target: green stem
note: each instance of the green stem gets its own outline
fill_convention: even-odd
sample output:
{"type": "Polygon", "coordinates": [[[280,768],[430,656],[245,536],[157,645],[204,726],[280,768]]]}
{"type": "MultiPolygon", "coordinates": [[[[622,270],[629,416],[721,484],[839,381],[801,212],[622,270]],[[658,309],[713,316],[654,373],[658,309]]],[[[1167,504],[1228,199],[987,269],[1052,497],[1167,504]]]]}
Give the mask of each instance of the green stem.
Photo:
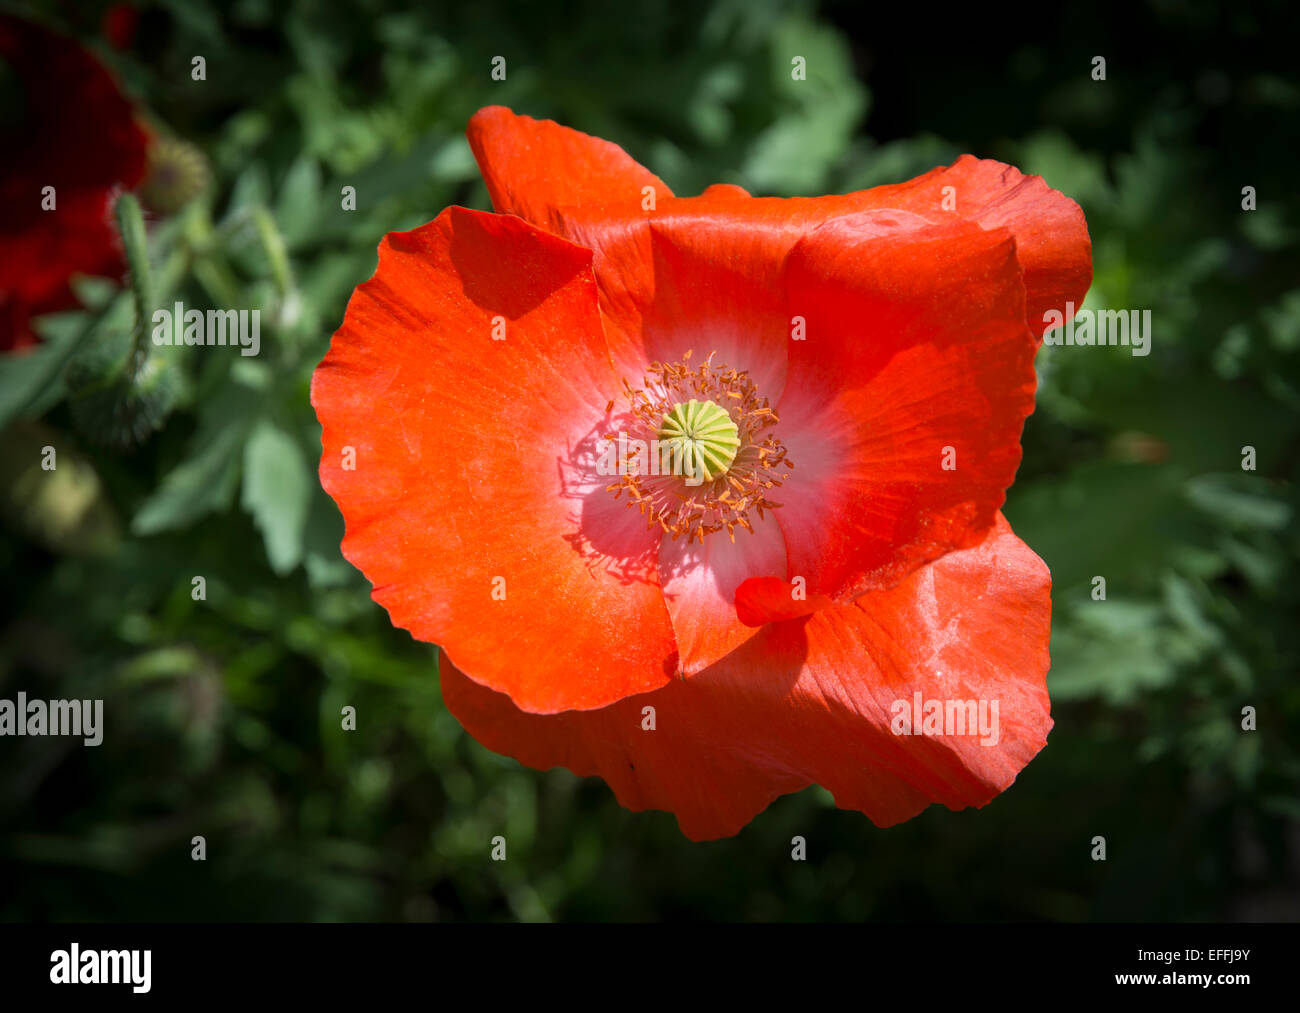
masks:
{"type": "Polygon", "coordinates": [[[132,375],[137,372],[147,352],[144,337],[148,330],[147,323],[151,316],[153,308],[152,280],[148,256],[146,231],[142,212],[138,201],[133,194],[125,193],[118,199],[115,211],[129,269],[131,287],[134,299],[136,318],[130,364],[132,375]]]}
{"type": "Polygon", "coordinates": [[[282,236],[269,212],[263,207],[258,207],[254,213],[257,231],[271,268],[273,278],[276,284],[281,299],[287,299],[293,288],[292,274],[286,248],[282,236]]]}

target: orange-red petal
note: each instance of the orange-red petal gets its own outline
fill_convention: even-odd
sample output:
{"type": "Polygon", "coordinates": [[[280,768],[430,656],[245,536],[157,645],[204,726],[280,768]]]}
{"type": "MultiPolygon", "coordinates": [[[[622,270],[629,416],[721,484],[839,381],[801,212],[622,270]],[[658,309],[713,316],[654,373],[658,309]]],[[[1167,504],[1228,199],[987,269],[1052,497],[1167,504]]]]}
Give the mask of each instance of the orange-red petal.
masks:
{"type": "Polygon", "coordinates": [[[467,137],[482,173],[496,212],[515,215],[558,234],[563,234],[558,212],[561,207],[607,204],[624,214],[635,215],[646,199],[646,187],[658,199],[673,196],[666,184],[613,143],[546,120],[519,115],[500,105],[481,108],[469,121],[467,137]]]}
{"type": "Polygon", "coordinates": [[[512,217],[451,208],[425,227],[385,238],[375,276],[356,290],[329,353],[313,377],[312,400],[323,427],[322,481],[346,518],[344,553],[374,583],[374,597],[399,625],[420,639],[439,643],[473,678],[513,699],[522,709],[541,713],[595,707],[664,685],[675,670],[674,639],[657,576],[658,535],[603,489],[610,479],[594,473],[599,438],[609,423],[605,406],[618,392],[601,331],[589,252],[512,217]]]}
{"type": "Polygon", "coordinates": [[[1007,229],[1015,238],[1018,257],[1023,268],[1026,291],[1026,322],[1039,339],[1045,330],[1044,316],[1048,310],[1057,310],[1068,320],[1081,305],[1092,279],[1091,244],[1083,211],[1076,202],[1048,186],[1041,177],[1025,174],[1007,164],[966,154],[947,168],[937,169],[906,183],[867,191],[870,207],[908,210],[929,217],[952,214],[988,229],[1007,229]]]}
{"type": "Polygon", "coordinates": [[[773,513],[761,519],[756,516],[751,520],[752,532],[739,528],[734,531],[734,542],[722,531],[706,537],[702,543],[664,537],[660,549],[660,580],[677,639],[680,671],[690,675],[716,662],[756,634],[752,624],[743,623],[735,607],[736,593],[741,584],[768,574],[784,573],[787,567],[785,541],[773,513]]]}
{"type": "MultiPolygon", "coordinates": [[[[802,576],[807,594],[847,600],[868,589],[890,586],[920,565],[950,550],[977,544],[992,525],[1021,458],[1020,433],[1035,398],[1034,343],[1021,318],[1024,292],[1013,240],[1004,231],[988,231],[954,218],[934,225],[912,214],[891,211],[863,213],[834,220],[799,242],[786,264],[787,313],[805,320],[804,338],[790,342],[788,374],[777,430],[796,466],[776,497],[783,505],[775,514],[786,537],[790,581],[802,576]]],[[[761,602],[743,587],[741,606],[752,616],[761,612],[761,602]]]]}
{"type": "Polygon", "coordinates": [[[1044,744],[1051,725],[1045,679],[1050,621],[1050,579],[1044,564],[1000,519],[984,543],[924,566],[901,584],[807,618],[769,625],[732,656],[693,677],[600,710],[542,716],[521,712],[509,699],[470,680],[444,659],[442,678],[445,703],[478,742],[536,768],[563,766],[582,776],[602,776],[626,808],[671,810],[686,836],[699,840],[734,835],[777,796],[817,783],[832,791],[838,806],[862,811],[881,827],[907,820],[934,801],[954,809],[985,804],[1007,787],[1044,744]],[[913,703],[918,692],[923,701],[983,701],[990,731],[993,700],[998,703],[997,742],[989,735],[896,735],[897,702],[913,703]]]}
{"type": "Polygon", "coordinates": [[[698,358],[716,352],[716,361],[749,373],[761,393],[776,403],[786,383],[786,353],[792,330],[781,289],[784,259],[798,240],[820,224],[857,209],[857,197],[789,198],[747,198],[740,189],[715,186],[699,197],[661,200],[655,212],[628,218],[607,205],[565,209],[557,214],[563,236],[592,250],[610,354],[616,370],[630,379],[640,376],[648,363],[677,361],[689,350],[698,358]]]}
{"type": "Polygon", "coordinates": [[[683,347],[719,342],[739,361],[729,363],[775,382],[777,396],[782,375],[762,312],[781,260],[801,235],[837,217],[866,210],[905,209],[937,222],[954,217],[991,229],[1004,228],[1015,237],[1026,284],[1025,317],[1036,338],[1042,338],[1046,310],[1057,309],[1068,319],[1068,306],[1080,306],[1091,280],[1091,246],[1083,213],[1074,201],[1009,165],[967,155],[906,182],[848,194],[809,198],[752,198],[738,185],[714,184],[698,197],[675,198],[661,181],[617,146],[549,121],[537,121],[496,105],[480,111],[470,123],[469,138],[497,210],[518,214],[595,252],[595,266],[615,367],[633,375],[648,362],[673,360],[683,347]],[[737,342],[731,331],[750,327],[762,354],[750,358],[731,349],[737,342]]]}
{"type": "Polygon", "coordinates": [[[805,616],[836,604],[834,599],[818,593],[808,594],[806,578],[790,581],[775,577],[750,577],[736,590],[735,603],[737,617],[744,625],[758,627],[770,622],[778,622],[805,616]]]}

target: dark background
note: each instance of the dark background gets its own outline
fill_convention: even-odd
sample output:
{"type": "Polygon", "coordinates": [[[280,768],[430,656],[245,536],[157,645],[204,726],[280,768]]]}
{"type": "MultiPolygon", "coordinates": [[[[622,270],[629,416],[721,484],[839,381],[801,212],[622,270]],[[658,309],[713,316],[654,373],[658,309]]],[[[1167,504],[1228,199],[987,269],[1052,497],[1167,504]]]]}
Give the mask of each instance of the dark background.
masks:
{"type": "MultiPolygon", "coordinates": [[[[109,733],[97,750],[60,739],[0,739],[0,919],[177,919],[1300,920],[1300,705],[1295,477],[1300,466],[1300,202],[1295,194],[1300,104],[1295,18],[1286,4],[1122,3],[1008,8],[754,2],[421,5],[180,1],[140,5],[129,43],[116,50],[104,42],[104,5],[55,3],[23,8],[101,51],[158,132],[193,145],[207,186],[150,224],[150,259],[177,268],[168,285],[189,306],[265,306],[274,322],[257,361],[211,356],[175,364],[177,400],[159,431],[122,449],[105,445],[105,423],[69,401],[63,378],[22,400],[24,362],[0,364],[2,445],[0,696],[104,697],[109,733]],[[1151,309],[1155,333],[1148,358],[1121,348],[1043,348],[1039,397],[1007,516],[1054,572],[1053,735],[1013,787],[980,812],[932,808],[905,825],[881,831],[816,788],[781,799],[732,840],[692,845],[667,814],[624,812],[601,782],[530,770],[479,747],[441,707],[434,649],[392,628],[338,548],[342,522],[314,478],[320,443],[306,388],[353,287],[371,273],[380,236],[430,220],[448,203],[489,206],[462,134],[469,115],[492,102],[615,140],[682,194],[725,180],[761,193],[818,195],[902,180],[968,151],[1038,173],[1084,206],[1094,246],[1093,308],[1151,309]],[[288,250],[290,273],[276,272],[253,222],[264,207],[288,250]],[[59,482],[44,481],[36,461],[47,442],[60,446],[59,482]],[[488,861],[491,836],[509,838],[510,861],[488,861]],[[357,212],[338,210],[340,186],[357,187],[357,212]],[[190,600],[190,574],[207,576],[207,601],[190,600]],[[790,81],[790,55],[806,56],[808,81],[790,81]],[[807,837],[809,861],[789,861],[793,835],[807,837]],[[208,838],[207,862],[189,860],[194,834],[208,838]],[[344,704],[358,708],[356,732],[337,727],[344,704]],[[489,78],[492,56],[507,56],[507,81],[489,78]],[[192,55],[206,57],[207,81],[190,80],[192,55]],[[1258,189],[1258,211],[1241,210],[1245,185],[1258,189]],[[1095,835],[1107,838],[1107,861],[1090,860],[1095,835]],[[1258,731],[1240,729],[1245,705],[1256,707],[1258,731]],[[1089,597],[1095,575],[1107,578],[1107,601],[1089,597]],[[1241,469],[1245,445],[1256,447],[1258,470],[1241,469]],[[1090,76],[1096,55],[1106,57],[1106,81],[1090,76]]],[[[112,285],[86,286],[87,311],[48,319],[43,355],[74,357],[121,322],[112,285]]]]}

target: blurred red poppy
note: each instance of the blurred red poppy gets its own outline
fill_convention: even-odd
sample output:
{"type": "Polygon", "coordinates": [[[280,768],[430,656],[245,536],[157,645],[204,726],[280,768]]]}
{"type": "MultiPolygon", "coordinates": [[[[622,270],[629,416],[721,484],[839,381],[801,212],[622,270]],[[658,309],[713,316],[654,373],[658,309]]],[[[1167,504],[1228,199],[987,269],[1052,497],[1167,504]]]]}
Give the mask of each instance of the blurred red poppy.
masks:
{"type": "Polygon", "coordinates": [[[68,280],[76,274],[117,276],[124,270],[121,248],[110,220],[110,201],[115,188],[136,186],[145,172],[148,137],[109,72],[82,45],[46,29],[10,16],[0,15],[0,70],[5,98],[0,118],[0,149],[6,153],[0,175],[0,198],[6,213],[0,223],[0,350],[20,348],[36,343],[30,318],[77,305],[68,280]]]}
{"type": "Polygon", "coordinates": [[[777,796],[817,782],[882,826],[910,818],[931,802],[981,806],[1009,785],[1044,743],[1051,724],[1046,690],[1051,582],[1045,565],[1011,531],[999,512],[1020,460],[1019,435],[1033,404],[1043,310],[1081,302],[1091,279],[1090,243],[1080,208],[1037,178],[969,155],[904,184],[820,199],[755,198],[729,184],[683,199],[613,144],[494,106],[476,114],[468,132],[497,214],[450,208],[427,226],[385,238],[376,275],[357,289],[311,389],[323,430],[322,481],[346,518],[345,555],[366,574],[394,623],[442,647],[445,702],[475,738],[526,763],[604,777],[627,807],[669,809],[693,839],[732,835],[777,796]]]}
{"type": "Polygon", "coordinates": [[[134,41],[140,15],[139,10],[131,3],[115,3],[106,8],[101,18],[100,30],[106,41],[116,50],[125,50],[130,48],[134,41]]]}

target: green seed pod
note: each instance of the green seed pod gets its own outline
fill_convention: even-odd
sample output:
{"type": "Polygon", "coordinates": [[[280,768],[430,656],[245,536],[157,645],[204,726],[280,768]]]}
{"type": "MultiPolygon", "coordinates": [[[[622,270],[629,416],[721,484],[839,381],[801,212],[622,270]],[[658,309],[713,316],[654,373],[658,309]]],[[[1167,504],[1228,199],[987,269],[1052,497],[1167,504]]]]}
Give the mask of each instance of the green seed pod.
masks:
{"type": "Polygon", "coordinates": [[[150,145],[145,180],[138,190],[141,201],[152,213],[165,216],[174,214],[207,189],[211,176],[206,158],[197,146],[174,137],[158,137],[150,145]]]}
{"type": "Polygon", "coordinates": [[[69,399],[73,418],[87,439],[116,450],[125,451],[144,442],[152,433],[160,428],[177,403],[182,387],[181,377],[175,363],[150,349],[137,366],[122,369],[108,380],[88,383],[69,399]]]}

